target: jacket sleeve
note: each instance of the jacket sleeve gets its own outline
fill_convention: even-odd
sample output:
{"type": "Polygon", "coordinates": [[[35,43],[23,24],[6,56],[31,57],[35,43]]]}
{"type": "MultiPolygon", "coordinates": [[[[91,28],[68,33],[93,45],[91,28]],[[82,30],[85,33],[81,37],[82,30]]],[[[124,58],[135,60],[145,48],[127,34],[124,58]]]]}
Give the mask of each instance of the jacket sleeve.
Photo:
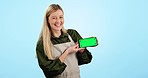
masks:
{"type": "Polygon", "coordinates": [[[77,52],[76,57],[77,55],[78,63],[79,65],[86,64],[90,63],[92,59],[92,55],[86,48],[83,53],[77,52]]]}
{"type": "MultiPolygon", "coordinates": [[[[79,66],[80,65],[90,63],[92,59],[92,55],[86,48],[83,53],[77,52],[76,57],[77,55],[78,61],[79,66]]],[[[69,29],[68,32],[72,38],[75,43],[79,40],[82,39],[82,38],[79,33],[75,30],[73,29],[69,29]]]]}
{"type": "Polygon", "coordinates": [[[39,40],[36,47],[36,50],[38,62],[40,67],[43,71],[46,77],[48,78],[51,77],[49,78],[56,76],[60,74],[65,70],[66,66],[64,63],[60,63],[62,62],[58,59],[60,58],[58,58],[54,60],[52,60],[48,59],[44,52],[42,40],[39,40]]]}

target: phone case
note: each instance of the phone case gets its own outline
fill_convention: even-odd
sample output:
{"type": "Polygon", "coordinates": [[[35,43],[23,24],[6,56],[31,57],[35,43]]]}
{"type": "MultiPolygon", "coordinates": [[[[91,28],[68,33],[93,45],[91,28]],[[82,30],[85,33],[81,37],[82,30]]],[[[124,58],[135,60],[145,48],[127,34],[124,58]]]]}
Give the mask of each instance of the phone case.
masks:
{"type": "Polygon", "coordinates": [[[79,45],[80,48],[93,47],[97,46],[98,45],[98,41],[96,37],[91,37],[89,38],[85,38],[81,39],[78,41],[79,45]]]}

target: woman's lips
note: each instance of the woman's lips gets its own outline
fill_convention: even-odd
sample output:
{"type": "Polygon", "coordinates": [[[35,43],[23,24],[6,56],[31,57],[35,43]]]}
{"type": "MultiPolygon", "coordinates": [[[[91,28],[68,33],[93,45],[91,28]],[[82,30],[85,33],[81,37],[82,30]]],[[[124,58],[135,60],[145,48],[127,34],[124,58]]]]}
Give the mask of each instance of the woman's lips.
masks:
{"type": "Polygon", "coordinates": [[[57,27],[60,27],[62,25],[60,24],[53,24],[57,27]]]}

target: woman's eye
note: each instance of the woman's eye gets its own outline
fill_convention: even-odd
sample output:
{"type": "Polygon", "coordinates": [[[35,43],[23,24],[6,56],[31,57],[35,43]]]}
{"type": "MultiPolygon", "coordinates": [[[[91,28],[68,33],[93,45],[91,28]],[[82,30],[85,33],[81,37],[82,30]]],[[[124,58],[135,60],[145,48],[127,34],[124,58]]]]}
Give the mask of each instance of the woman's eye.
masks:
{"type": "Polygon", "coordinates": [[[52,19],[56,19],[54,16],[52,19]]]}
{"type": "Polygon", "coordinates": [[[62,18],[64,17],[59,17],[62,18]]]}

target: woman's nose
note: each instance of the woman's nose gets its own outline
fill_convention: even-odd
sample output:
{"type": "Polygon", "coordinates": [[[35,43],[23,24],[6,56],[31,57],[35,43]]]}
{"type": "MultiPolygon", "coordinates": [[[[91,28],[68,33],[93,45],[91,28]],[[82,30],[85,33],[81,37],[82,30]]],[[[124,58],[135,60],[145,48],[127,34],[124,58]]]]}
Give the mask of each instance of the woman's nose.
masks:
{"type": "Polygon", "coordinates": [[[56,23],[60,23],[60,21],[62,20],[58,19],[57,18],[56,23]]]}
{"type": "Polygon", "coordinates": [[[59,22],[60,22],[60,19],[58,17],[56,21],[59,22]]]}
{"type": "Polygon", "coordinates": [[[56,22],[54,23],[59,24],[60,22],[60,20],[56,20],[56,22]]]}

